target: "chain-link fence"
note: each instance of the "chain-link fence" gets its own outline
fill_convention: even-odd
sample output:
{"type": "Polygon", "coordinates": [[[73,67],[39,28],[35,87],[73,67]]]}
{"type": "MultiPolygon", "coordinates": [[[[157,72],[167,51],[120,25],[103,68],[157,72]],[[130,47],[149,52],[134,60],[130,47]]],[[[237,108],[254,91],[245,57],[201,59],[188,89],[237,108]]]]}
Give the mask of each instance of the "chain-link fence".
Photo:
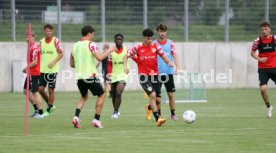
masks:
{"type": "Polygon", "coordinates": [[[121,33],[125,36],[126,40],[132,42],[141,40],[141,31],[147,27],[154,29],[158,23],[168,24],[169,30],[168,36],[175,41],[190,41],[194,42],[211,41],[252,41],[259,33],[259,24],[263,21],[272,21],[272,26],[276,24],[275,16],[276,12],[271,10],[276,7],[276,0],[181,0],[130,0],[126,1],[122,0],[50,0],[0,0],[0,41],[24,41],[24,33],[27,29],[27,23],[31,22],[34,30],[39,38],[43,37],[43,27],[45,23],[52,23],[55,28],[56,34],[61,40],[70,42],[78,40],[81,36],[80,31],[81,27],[88,24],[92,25],[96,30],[94,41],[112,41],[114,34],[121,33]]]}

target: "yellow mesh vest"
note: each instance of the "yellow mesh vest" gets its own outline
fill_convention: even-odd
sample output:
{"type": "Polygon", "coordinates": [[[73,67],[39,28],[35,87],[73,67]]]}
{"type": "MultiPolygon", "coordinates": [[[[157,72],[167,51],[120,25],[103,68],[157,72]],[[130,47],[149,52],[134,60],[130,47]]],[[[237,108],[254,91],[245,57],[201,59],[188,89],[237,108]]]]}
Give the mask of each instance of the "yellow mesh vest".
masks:
{"type": "Polygon", "coordinates": [[[73,49],[72,54],[74,59],[75,67],[75,71],[77,79],[88,79],[97,74],[96,63],[96,61],[89,48],[89,42],[91,41],[85,40],[83,41],[79,41],[73,45],[73,49]]]}
{"type": "Polygon", "coordinates": [[[43,73],[57,73],[59,70],[59,61],[55,64],[53,68],[50,68],[48,67],[49,63],[53,61],[59,54],[56,48],[54,43],[56,38],[54,37],[53,37],[50,43],[47,44],[45,40],[45,38],[41,39],[41,61],[40,72],[43,73]]]}
{"type": "MultiPolygon", "coordinates": [[[[128,77],[128,76],[125,72],[124,74],[124,70],[123,59],[126,54],[127,54],[127,50],[125,46],[124,45],[123,50],[120,54],[115,53],[117,52],[113,52],[111,53],[112,59],[112,68],[111,81],[112,83],[120,81],[127,81],[128,77]]],[[[128,63],[128,68],[129,66],[129,61],[128,63]]]]}

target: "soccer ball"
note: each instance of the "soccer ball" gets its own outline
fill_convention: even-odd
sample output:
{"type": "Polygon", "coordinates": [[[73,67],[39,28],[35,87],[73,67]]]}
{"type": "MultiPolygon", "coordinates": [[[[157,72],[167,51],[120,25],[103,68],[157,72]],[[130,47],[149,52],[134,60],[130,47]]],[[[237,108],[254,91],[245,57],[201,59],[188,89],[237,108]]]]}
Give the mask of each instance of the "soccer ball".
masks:
{"type": "Polygon", "coordinates": [[[185,123],[190,124],[194,123],[196,119],[196,115],[194,111],[190,110],[188,110],[184,112],[183,115],[183,119],[185,123]]]}

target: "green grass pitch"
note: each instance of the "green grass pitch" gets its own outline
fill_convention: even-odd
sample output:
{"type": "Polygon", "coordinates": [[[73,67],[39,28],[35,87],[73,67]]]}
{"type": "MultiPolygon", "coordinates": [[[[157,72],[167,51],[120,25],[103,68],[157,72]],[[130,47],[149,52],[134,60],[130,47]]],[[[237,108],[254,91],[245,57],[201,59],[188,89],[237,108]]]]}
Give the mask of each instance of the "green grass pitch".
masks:
{"type": "MultiPolygon", "coordinates": [[[[94,114],[95,97],[91,95],[80,115],[82,129],[74,129],[71,122],[75,108],[75,103],[79,97],[79,93],[56,93],[56,97],[55,104],[57,108],[48,118],[42,119],[35,119],[29,118],[29,136],[24,138],[24,120],[25,102],[24,95],[20,93],[0,93],[0,114],[1,118],[0,135],[0,153],[86,153],[90,152],[97,153],[177,153],[276,153],[276,89],[269,90],[271,102],[275,107],[273,119],[266,119],[266,109],[259,94],[258,89],[215,89],[207,91],[208,103],[184,103],[176,105],[176,112],[180,120],[176,122],[169,119],[170,114],[168,104],[162,103],[162,114],[169,120],[161,127],[155,127],[155,121],[146,121],[145,116],[145,105],[147,101],[143,97],[143,91],[128,91],[123,94],[123,100],[120,111],[121,115],[120,119],[111,119],[112,107],[111,99],[106,98],[103,112],[101,118],[104,128],[102,129],[97,129],[90,126],[91,119],[94,114]],[[182,120],[182,113],[188,109],[193,109],[197,115],[197,119],[195,123],[191,125],[186,125],[182,120]]],[[[33,111],[33,107],[29,105],[30,115],[33,111]]]]}

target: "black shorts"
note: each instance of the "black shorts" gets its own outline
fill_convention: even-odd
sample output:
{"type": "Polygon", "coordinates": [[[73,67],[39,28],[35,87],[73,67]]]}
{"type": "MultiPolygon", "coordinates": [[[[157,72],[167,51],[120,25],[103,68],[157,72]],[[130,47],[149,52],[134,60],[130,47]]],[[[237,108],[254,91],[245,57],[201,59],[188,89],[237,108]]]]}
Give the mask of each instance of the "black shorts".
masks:
{"type": "Polygon", "coordinates": [[[48,88],[50,88],[54,89],[56,84],[56,81],[57,73],[41,73],[39,80],[39,86],[43,86],[46,87],[48,83],[48,88]]]}
{"type": "Polygon", "coordinates": [[[144,91],[149,95],[153,92],[157,93],[156,94],[156,97],[161,97],[160,88],[159,89],[158,79],[158,75],[152,76],[140,75],[139,77],[139,81],[144,91]]]}
{"type": "Polygon", "coordinates": [[[111,82],[110,77],[110,75],[106,72],[108,71],[102,70],[102,75],[105,83],[106,82],[111,82]]]}
{"type": "Polygon", "coordinates": [[[84,97],[88,94],[88,90],[90,90],[93,95],[96,96],[94,95],[100,96],[105,93],[104,92],[104,91],[100,81],[97,77],[93,77],[95,78],[87,79],[81,79],[77,80],[77,85],[82,97],[84,97]]]}
{"type": "Polygon", "coordinates": [[[276,68],[268,68],[266,69],[258,69],[260,86],[265,85],[268,83],[269,79],[272,79],[276,85],[276,68]]]}
{"type": "Polygon", "coordinates": [[[159,75],[158,81],[160,89],[161,92],[162,86],[164,83],[167,92],[175,92],[175,89],[174,78],[172,74],[168,75],[159,75]]]}
{"type": "MultiPolygon", "coordinates": [[[[30,76],[29,86],[29,90],[33,93],[37,92],[39,88],[39,77],[41,76],[30,76]]],[[[27,89],[27,77],[26,77],[24,85],[24,89],[27,89]]]]}

